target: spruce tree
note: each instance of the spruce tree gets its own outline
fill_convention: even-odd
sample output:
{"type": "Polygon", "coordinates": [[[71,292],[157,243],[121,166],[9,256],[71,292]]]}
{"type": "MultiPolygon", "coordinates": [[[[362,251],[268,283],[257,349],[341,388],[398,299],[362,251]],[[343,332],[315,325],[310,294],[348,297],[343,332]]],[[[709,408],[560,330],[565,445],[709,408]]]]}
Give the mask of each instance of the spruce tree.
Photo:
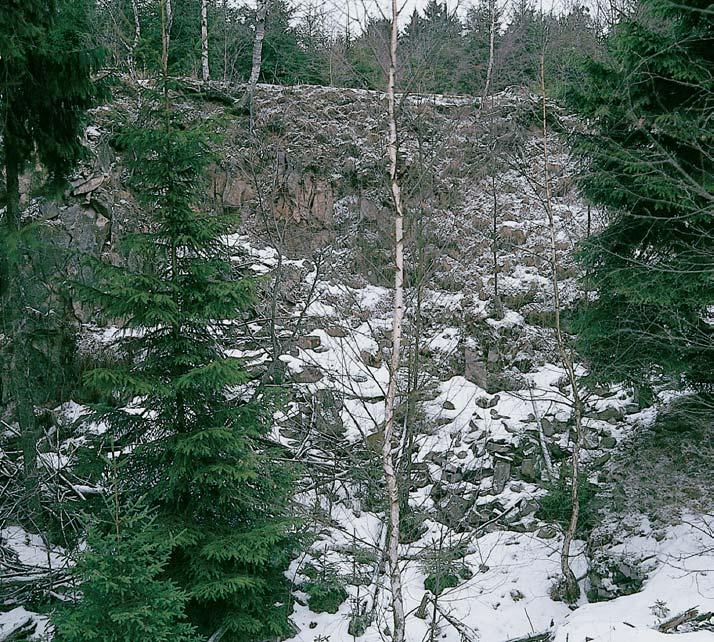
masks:
{"type": "Polygon", "coordinates": [[[252,304],[252,282],[236,273],[224,237],[236,223],[217,212],[203,212],[199,196],[206,193],[205,171],[211,160],[207,123],[184,123],[170,108],[167,93],[162,106],[129,129],[122,138],[135,192],[145,216],[145,231],[130,238],[135,253],[151,258],[135,268],[95,264],[100,284],[86,292],[109,317],[123,320],[122,336],[117,343],[131,364],[125,368],[93,370],[88,382],[112,397],[112,404],[98,408],[120,443],[132,445],[125,478],[130,493],[146,496],[157,513],[157,525],[176,542],[165,571],[188,594],[187,614],[202,634],[222,633],[222,642],[245,642],[279,636],[287,632],[291,596],[284,574],[290,557],[291,523],[288,513],[291,484],[290,471],[277,462],[269,437],[272,403],[264,393],[254,391],[247,397],[250,378],[240,361],[227,355],[223,344],[233,322],[242,320],[252,304]],[[133,400],[142,410],[129,408],[133,400]]]}
{"type": "Polygon", "coordinates": [[[461,23],[457,15],[450,11],[446,3],[442,3],[437,0],[430,0],[424,8],[422,17],[415,9],[400,41],[405,52],[404,79],[405,86],[414,91],[444,93],[457,91],[461,68],[465,62],[461,23]]]}
{"type": "Polygon", "coordinates": [[[499,88],[512,85],[523,86],[536,86],[539,76],[539,57],[543,47],[545,19],[543,15],[539,15],[530,0],[519,0],[514,6],[511,18],[501,38],[497,52],[497,56],[499,72],[499,88]]]}
{"type": "Polygon", "coordinates": [[[81,134],[86,111],[102,93],[91,78],[102,62],[102,53],[91,41],[88,20],[94,4],[88,0],[5,0],[0,12],[0,158],[5,177],[4,214],[0,223],[0,292],[2,308],[2,331],[8,340],[3,347],[2,386],[14,407],[14,417],[20,428],[19,446],[23,456],[24,481],[27,500],[24,504],[37,524],[39,506],[35,448],[40,435],[34,408],[45,396],[38,383],[46,373],[46,363],[36,358],[37,348],[48,334],[62,331],[62,325],[53,322],[61,316],[52,306],[45,271],[52,265],[48,258],[56,248],[42,248],[37,240],[50,237],[24,227],[21,221],[20,176],[28,164],[37,161],[47,170],[53,189],[62,186],[67,173],[82,155],[81,134]]]}
{"type": "Polygon", "coordinates": [[[714,385],[714,328],[710,320],[714,294],[712,259],[714,255],[714,159],[711,152],[714,135],[711,116],[714,111],[714,35],[708,2],[691,0],[673,4],[667,0],[643,0],[632,16],[624,19],[607,41],[607,57],[587,63],[585,80],[571,88],[571,103],[591,124],[584,135],[577,138],[577,149],[586,161],[581,183],[586,195],[607,213],[607,226],[583,245],[582,258],[588,277],[587,286],[598,295],[581,313],[577,326],[581,348],[596,375],[603,379],[628,380],[638,383],[658,375],[684,379],[686,383],[706,389],[714,385]]]}
{"type": "MultiPolygon", "coordinates": [[[[489,55],[491,24],[492,20],[491,9],[491,0],[480,0],[468,8],[466,13],[465,26],[464,47],[467,64],[461,79],[462,91],[476,95],[482,94],[486,83],[489,55]]],[[[495,22],[494,45],[496,50],[500,47],[502,11],[499,6],[495,4],[495,22]]]]}
{"type": "Polygon", "coordinates": [[[145,508],[131,507],[117,514],[111,519],[95,524],[88,534],[86,546],[72,572],[79,595],[77,602],[64,602],[52,616],[55,631],[53,641],[58,642],[191,642],[196,642],[200,639],[192,626],[185,621],[184,609],[187,597],[171,580],[162,579],[171,554],[171,543],[158,528],[145,508]]]}
{"type": "Polygon", "coordinates": [[[0,128],[6,184],[6,202],[5,225],[11,230],[20,227],[19,177],[27,162],[37,158],[48,171],[54,181],[61,182],[65,174],[81,156],[80,134],[86,110],[94,104],[99,88],[92,80],[92,75],[102,64],[102,52],[91,43],[88,18],[91,14],[93,5],[89,0],[6,0],[0,13],[0,128]]]}

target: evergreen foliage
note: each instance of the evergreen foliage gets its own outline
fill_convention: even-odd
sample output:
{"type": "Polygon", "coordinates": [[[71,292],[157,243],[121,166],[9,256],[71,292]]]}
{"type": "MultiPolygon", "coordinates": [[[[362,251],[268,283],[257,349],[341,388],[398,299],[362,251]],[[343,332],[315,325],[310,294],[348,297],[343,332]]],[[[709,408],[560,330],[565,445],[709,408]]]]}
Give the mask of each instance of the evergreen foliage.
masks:
{"type": "MultiPolygon", "coordinates": [[[[546,494],[539,499],[539,508],[536,516],[548,523],[556,524],[565,529],[568,525],[571,518],[573,505],[572,500],[572,487],[571,478],[566,476],[548,485],[546,494]]],[[[589,532],[596,526],[597,514],[597,486],[589,481],[586,476],[582,476],[578,483],[579,515],[576,537],[586,538],[589,532]]]]}
{"type": "MultiPolygon", "coordinates": [[[[318,4],[299,5],[288,0],[272,0],[266,21],[260,82],[288,85],[302,83],[384,90],[389,59],[390,21],[378,15],[370,15],[354,33],[351,22],[344,31],[330,22],[328,10],[318,4]]],[[[444,2],[431,0],[420,10],[415,10],[400,35],[399,83],[406,91],[481,95],[488,65],[491,18],[488,0],[479,0],[468,8],[464,20],[444,2]]],[[[504,7],[497,4],[493,90],[498,91],[510,86],[537,86],[539,77],[539,59],[547,33],[546,81],[554,90],[567,79],[573,79],[572,62],[583,54],[599,51],[597,31],[587,9],[578,3],[559,16],[540,14],[531,2],[520,0],[506,20],[504,7]]],[[[256,10],[251,4],[208,2],[209,59],[213,79],[244,83],[250,75],[256,10]]],[[[172,26],[169,66],[172,75],[200,76],[200,4],[191,0],[173,0],[174,17],[172,26]]],[[[101,3],[97,26],[119,67],[125,62],[134,36],[134,20],[131,0],[107,0],[101,3]]],[[[139,72],[150,74],[160,70],[161,48],[161,21],[158,3],[138,0],[141,38],[134,59],[139,72]]]]}
{"type": "Polygon", "coordinates": [[[710,116],[714,108],[714,36],[706,2],[694,0],[673,5],[665,0],[643,0],[635,14],[622,22],[608,40],[605,60],[591,60],[586,67],[587,79],[571,87],[571,104],[594,125],[575,142],[586,163],[581,182],[587,197],[607,211],[607,226],[583,245],[581,258],[588,276],[587,286],[597,292],[597,300],[585,307],[577,324],[581,349],[588,358],[595,375],[603,379],[641,381],[659,375],[683,377],[687,383],[706,389],[714,385],[714,328],[708,319],[714,299],[712,256],[714,252],[714,214],[711,195],[714,190],[714,161],[711,150],[714,135],[710,116]]]}
{"type": "Polygon", "coordinates": [[[0,295],[2,299],[1,331],[7,339],[2,346],[2,381],[0,386],[15,403],[14,418],[20,427],[19,446],[23,456],[23,482],[29,516],[39,522],[40,502],[35,448],[40,435],[35,406],[52,398],[59,387],[45,376],[53,366],[59,370],[53,379],[60,380],[68,348],[73,349],[72,335],[67,332],[65,310],[49,283],[49,277],[60,263],[49,232],[21,222],[20,176],[31,162],[39,162],[49,174],[51,191],[63,187],[66,175],[82,155],[81,136],[85,112],[102,93],[91,77],[102,63],[102,53],[91,41],[88,20],[94,4],[89,0],[6,0],[0,12],[0,155],[5,178],[4,214],[0,223],[0,295]]]}
{"type": "Polygon", "coordinates": [[[163,105],[123,135],[135,193],[147,216],[144,230],[130,239],[134,252],[152,259],[133,269],[94,262],[100,285],[82,290],[87,298],[100,304],[104,313],[125,322],[118,344],[129,359],[129,366],[93,370],[88,382],[112,397],[114,402],[97,408],[119,442],[136,444],[127,462],[127,492],[146,497],[157,512],[157,525],[175,544],[165,572],[188,594],[187,613],[203,634],[225,629],[224,642],[244,642],[282,635],[286,630],[290,605],[289,588],[283,575],[295,538],[288,512],[292,478],[289,471],[278,463],[267,435],[273,404],[267,393],[249,390],[250,378],[239,360],[228,356],[221,345],[232,324],[248,313],[252,300],[252,282],[234,271],[224,237],[235,223],[221,213],[201,211],[199,195],[206,192],[205,171],[212,158],[208,145],[210,124],[185,126],[169,108],[167,95],[163,105]]]}
{"type": "Polygon", "coordinates": [[[98,86],[92,82],[92,75],[102,64],[102,52],[91,43],[88,19],[94,4],[88,0],[8,0],[0,13],[0,133],[2,140],[7,188],[6,224],[12,228],[19,227],[19,175],[27,162],[37,158],[56,182],[61,182],[67,172],[81,156],[80,133],[86,110],[97,100],[98,86]]]}
{"type": "Polygon", "coordinates": [[[352,86],[385,91],[389,64],[389,48],[391,23],[383,18],[368,20],[363,32],[348,45],[345,53],[349,69],[343,81],[346,86],[352,86]]]}
{"type": "Polygon", "coordinates": [[[162,579],[171,554],[171,543],[156,525],[145,508],[135,507],[115,515],[113,519],[96,524],[88,533],[87,544],[72,572],[80,594],[77,602],[65,602],[53,616],[55,642],[195,642],[200,639],[192,626],[185,621],[184,608],[187,597],[171,580],[162,579]]]}
{"type": "MultiPolygon", "coordinates": [[[[491,13],[490,0],[479,0],[468,8],[465,19],[464,52],[466,62],[460,83],[461,89],[466,92],[480,93],[479,88],[484,89],[486,82],[488,64],[492,18],[491,13]]],[[[494,44],[494,53],[500,49],[501,41],[502,10],[496,5],[494,44]]],[[[494,72],[499,68],[494,62],[494,72]]],[[[494,77],[494,85],[498,82],[498,78],[494,77]]]]}
{"type": "Polygon", "coordinates": [[[401,38],[402,51],[405,62],[402,71],[404,86],[418,92],[455,92],[459,89],[460,65],[464,62],[462,44],[462,24],[454,12],[450,11],[446,4],[435,0],[429,0],[421,15],[415,10],[401,38]]]}
{"type": "Polygon", "coordinates": [[[327,613],[336,614],[341,605],[349,597],[345,587],[345,582],[339,575],[334,565],[323,560],[320,569],[308,564],[302,571],[309,577],[309,581],[304,584],[302,588],[308,596],[308,603],[311,610],[316,613],[327,613]]]}
{"type": "MultiPolygon", "coordinates": [[[[273,84],[324,83],[326,68],[325,53],[329,46],[329,39],[318,22],[305,19],[297,20],[296,8],[285,0],[271,0],[263,45],[263,56],[260,81],[273,84]]],[[[242,82],[248,79],[251,69],[256,8],[250,5],[229,3],[220,7],[215,3],[208,3],[209,58],[213,78],[242,82]]],[[[196,77],[200,75],[201,60],[200,23],[200,4],[194,0],[172,0],[173,15],[169,56],[169,72],[173,75],[196,77]]],[[[161,70],[161,15],[159,3],[140,1],[138,5],[141,36],[135,54],[135,64],[139,72],[150,75],[161,70]]],[[[107,47],[113,49],[119,65],[125,57],[128,45],[134,41],[134,18],[131,0],[112,0],[101,4],[97,25],[113,24],[115,28],[105,33],[107,47]]]]}
{"type": "Polygon", "coordinates": [[[498,51],[499,86],[517,85],[536,86],[539,76],[539,59],[545,42],[546,16],[538,14],[533,4],[526,0],[520,0],[514,5],[512,15],[501,39],[501,45],[498,51]]]}

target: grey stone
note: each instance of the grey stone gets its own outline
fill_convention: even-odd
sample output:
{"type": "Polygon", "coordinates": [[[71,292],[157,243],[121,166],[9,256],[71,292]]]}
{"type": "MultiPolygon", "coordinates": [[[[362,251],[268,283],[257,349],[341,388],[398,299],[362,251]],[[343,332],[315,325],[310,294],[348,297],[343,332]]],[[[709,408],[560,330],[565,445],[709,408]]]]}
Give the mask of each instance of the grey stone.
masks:
{"type": "Polygon", "coordinates": [[[309,365],[304,367],[302,371],[292,374],[292,378],[294,382],[304,384],[315,383],[319,381],[323,378],[324,374],[319,367],[309,365]]]}
{"type": "Polygon", "coordinates": [[[443,468],[442,474],[442,480],[447,483],[457,483],[463,480],[463,474],[459,467],[454,464],[450,463],[443,468]]]}
{"type": "Polygon", "coordinates": [[[536,471],[535,460],[532,458],[524,458],[521,464],[520,470],[523,477],[527,480],[536,480],[538,476],[536,471]]]}
{"type": "Polygon", "coordinates": [[[462,497],[453,494],[442,507],[439,512],[441,517],[448,526],[455,526],[463,520],[471,506],[471,502],[462,497]]]}
{"type": "Polygon", "coordinates": [[[545,539],[554,539],[557,535],[557,530],[551,526],[548,525],[540,527],[536,533],[538,538],[545,539]]]}
{"type": "Polygon", "coordinates": [[[105,176],[95,176],[86,181],[84,181],[75,187],[72,192],[74,196],[86,195],[94,191],[100,187],[105,180],[105,176]]]}
{"type": "Polygon", "coordinates": [[[614,448],[617,444],[617,440],[613,437],[609,435],[601,437],[600,443],[600,447],[608,449],[614,448]]]}
{"type": "Polygon", "coordinates": [[[468,380],[482,388],[486,389],[490,386],[491,377],[487,370],[485,365],[476,351],[470,348],[466,348],[464,354],[464,360],[465,364],[464,377],[468,380]]]}
{"type": "Polygon", "coordinates": [[[381,353],[372,353],[363,349],[360,353],[361,358],[364,364],[372,368],[377,368],[381,367],[383,361],[381,353]]]}
{"type": "Polygon", "coordinates": [[[348,332],[343,327],[337,326],[331,326],[325,329],[327,335],[336,338],[343,338],[348,336],[348,332]]]}
{"type": "Polygon", "coordinates": [[[298,347],[304,350],[313,350],[321,345],[321,340],[320,336],[310,335],[298,337],[297,343],[298,347]]]}
{"type": "Polygon", "coordinates": [[[100,255],[102,250],[109,239],[111,228],[109,219],[98,213],[93,208],[74,205],[60,211],[59,216],[64,228],[69,236],[70,247],[82,254],[100,255]]]}
{"type": "Polygon", "coordinates": [[[493,485],[494,492],[500,494],[505,488],[507,482],[509,481],[511,472],[511,462],[505,458],[496,457],[494,462],[493,485]]]}
{"type": "Polygon", "coordinates": [[[616,407],[611,406],[599,411],[593,411],[586,413],[586,417],[603,421],[619,421],[623,419],[623,411],[616,407]]]}
{"type": "Polygon", "coordinates": [[[513,449],[513,445],[509,443],[491,441],[486,444],[486,450],[493,454],[506,454],[510,453],[513,449]]]}
{"type": "Polygon", "coordinates": [[[552,437],[556,431],[554,423],[546,418],[542,418],[541,423],[543,434],[547,437],[552,437]]]}

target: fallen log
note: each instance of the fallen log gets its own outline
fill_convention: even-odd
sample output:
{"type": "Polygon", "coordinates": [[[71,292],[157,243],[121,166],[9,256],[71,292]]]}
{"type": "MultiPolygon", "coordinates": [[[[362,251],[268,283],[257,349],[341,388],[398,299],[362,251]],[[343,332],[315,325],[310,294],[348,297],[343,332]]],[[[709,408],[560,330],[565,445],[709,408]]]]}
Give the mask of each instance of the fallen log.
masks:
{"type": "Polygon", "coordinates": [[[661,632],[666,633],[674,630],[681,625],[694,619],[699,615],[698,610],[698,606],[695,606],[667,620],[659,625],[658,630],[661,632]]]}
{"type": "Polygon", "coordinates": [[[465,642],[480,642],[480,636],[478,632],[470,627],[461,622],[446,612],[437,604],[437,611],[461,636],[465,642]]]}

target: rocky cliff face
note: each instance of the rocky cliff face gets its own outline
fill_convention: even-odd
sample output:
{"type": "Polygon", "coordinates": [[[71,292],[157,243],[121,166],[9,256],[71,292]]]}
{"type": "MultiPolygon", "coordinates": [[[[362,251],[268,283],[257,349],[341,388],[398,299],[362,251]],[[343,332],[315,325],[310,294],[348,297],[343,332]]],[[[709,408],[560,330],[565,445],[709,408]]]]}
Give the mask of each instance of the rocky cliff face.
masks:
{"type": "MultiPolygon", "coordinates": [[[[564,134],[574,124],[553,107],[549,157],[544,158],[535,97],[506,92],[488,110],[466,97],[414,96],[400,100],[402,177],[407,205],[407,343],[400,378],[401,465],[408,487],[403,549],[409,639],[423,639],[432,629],[440,639],[499,642],[536,633],[585,635],[594,612],[586,605],[574,613],[548,593],[557,576],[561,518],[545,508],[544,497],[554,489],[571,449],[572,405],[554,344],[551,269],[543,176],[546,166],[553,183],[553,207],[561,296],[567,308],[580,297],[572,256],[575,246],[599,220],[576,195],[564,134]]],[[[177,105],[195,122],[209,123],[222,137],[205,196],[206,206],[233,210],[241,219],[230,239],[238,261],[260,276],[266,303],[234,350],[257,367],[276,359],[293,392],[290,405],[276,420],[276,436],[306,462],[307,481],[298,498],[317,535],[308,553],[294,561],[296,641],[379,640],[385,629],[388,599],[383,584],[383,496],[377,455],[384,413],[391,307],[391,212],[385,172],[385,99],[378,93],[310,87],[259,87],[253,131],[230,89],[215,86],[177,105]],[[332,613],[318,613],[307,585],[317,575],[342,587],[332,613]]],[[[662,589],[681,580],[660,564],[640,565],[641,557],[688,554],[704,543],[706,531],[658,522],[656,511],[646,516],[636,515],[598,527],[597,517],[580,532],[573,565],[591,601],[632,593],[630,623],[649,632],[651,603],[666,598],[672,612],[691,606],[688,592],[662,589]]],[[[75,177],[65,205],[34,204],[30,211],[60,230],[66,246],[123,260],[120,235],[143,222],[131,195],[114,133],[120,121],[137,117],[131,87],[120,90],[112,103],[95,111],[85,139],[92,158],[75,177]]],[[[652,425],[657,413],[639,406],[630,389],[587,388],[585,463],[589,479],[607,503],[625,444],[652,425]]],[[[87,337],[101,337],[84,310],[87,337]]]]}

